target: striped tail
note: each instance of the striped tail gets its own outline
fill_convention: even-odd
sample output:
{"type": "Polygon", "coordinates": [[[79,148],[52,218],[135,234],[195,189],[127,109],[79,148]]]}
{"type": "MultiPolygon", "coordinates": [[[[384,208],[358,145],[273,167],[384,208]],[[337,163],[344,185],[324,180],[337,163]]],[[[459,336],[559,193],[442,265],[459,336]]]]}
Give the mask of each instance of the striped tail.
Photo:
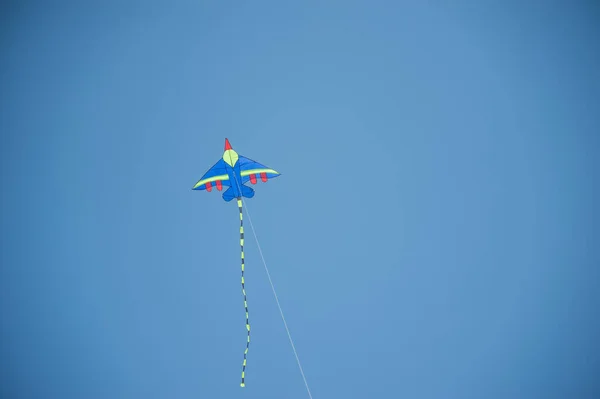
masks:
{"type": "Polygon", "coordinates": [[[237,202],[239,210],[240,222],[240,234],[241,256],[241,281],[242,291],[244,299],[245,312],[246,318],[246,326],[248,333],[246,347],[244,354],[242,367],[241,382],[240,386],[243,387],[245,386],[245,372],[247,360],[247,356],[249,348],[250,338],[250,330],[249,317],[245,287],[244,274],[244,236],[243,223],[242,202],[241,197],[237,197],[237,202]]]}

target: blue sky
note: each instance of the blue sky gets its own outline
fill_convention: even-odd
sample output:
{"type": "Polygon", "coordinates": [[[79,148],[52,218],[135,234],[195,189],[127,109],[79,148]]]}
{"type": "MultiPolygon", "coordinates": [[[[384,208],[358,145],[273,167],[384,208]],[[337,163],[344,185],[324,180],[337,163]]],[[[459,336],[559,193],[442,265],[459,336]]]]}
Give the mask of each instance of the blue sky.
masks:
{"type": "Polygon", "coordinates": [[[600,366],[598,306],[598,168],[600,75],[599,10],[592,2],[452,2],[383,1],[215,2],[116,2],[94,7],[84,4],[28,2],[3,8],[1,28],[0,99],[1,153],[0,396],[10,398],[307,398],[306,393],[252,236],[247,234],[247,286],[252,328],[246,389],[238,387],[246,332],[239,278],[238,216],[236,206],[213,193],[189,190],[222,153],[225,136],[239,153],[277,169],[283,176],[260,186],[248,206],[314,398],[597,398],[600,390],[596,377],[600,366]]]}

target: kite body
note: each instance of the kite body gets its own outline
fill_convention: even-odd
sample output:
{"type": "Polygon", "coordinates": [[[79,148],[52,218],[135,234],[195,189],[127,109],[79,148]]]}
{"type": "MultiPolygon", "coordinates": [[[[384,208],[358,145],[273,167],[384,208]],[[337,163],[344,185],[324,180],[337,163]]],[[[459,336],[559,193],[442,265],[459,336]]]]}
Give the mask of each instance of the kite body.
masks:
{"type": "Polygon", "coordinates": [[[243,197],[250,198],[254,197],[254,189],[245,185],[248,182],[254,185],[259,179],[264,182],[281,174],[264,165],[240,155],[233,150],[227,138],[225,144],[225,150],[221,159],[206,172],[204,176],[194,185],[193,190],[206,190],[210,192],[214,187],[219,191],[223,190],[223,187],[228,187],[223,193],[222,197],[226,201],[230,201],[235,198],[239,198],[243,197]]]}
{"type": "Polygon", "coordinates": [[[244,185],[249,181],[252,185],[256,184],[259,178],[264,182],[271,178],[275,178],[281,174],[257,162],[237,154],[232,148],[227,138],[225,141],[225,150],[221,159],[206,172],[198,182],[194,185],[193,190],[205,190],[211,192],[214,186],[218,191],[222,191],[224,187],[228,187],[223,193],[222,198],[228,202],[236,198],[239,211],[240,227],[241,269],[241,285],[244,303],[247,334],[247,340],[243,358],[241,377],[241,386],[245,387],[245,372],[250,341],[250,327],[244,273],[245,268],[244,249],[243,202],[242,197],[251,198],[254,196],[254,191],[251,187],[244,185]]]}

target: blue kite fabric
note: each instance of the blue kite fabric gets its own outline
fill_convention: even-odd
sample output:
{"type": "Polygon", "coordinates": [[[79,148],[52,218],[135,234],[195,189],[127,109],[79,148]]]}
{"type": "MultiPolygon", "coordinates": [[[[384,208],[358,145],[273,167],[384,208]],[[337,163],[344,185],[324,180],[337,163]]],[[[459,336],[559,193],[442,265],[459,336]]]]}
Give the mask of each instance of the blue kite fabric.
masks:
{"type": "Polygon", "coordinates": [[[206,190],[210,192],[214,187],[219,191],[223,190],[224,186],[229,187],[223,192],[222,196],[225,201],[230,201],[235,198],[239,198],[243,197],[250,198],[254,197],[254,188],[245,185],[248,181],[253,185],[257,183],[259,179],[263,182],[281,175],[278,172],[260,163],[240,155],[232,149],[232,148],[227,138],[225,141],[225,150],[221,159],[205,173],[199,181],[194,185],[193,190],[206,190]]]}

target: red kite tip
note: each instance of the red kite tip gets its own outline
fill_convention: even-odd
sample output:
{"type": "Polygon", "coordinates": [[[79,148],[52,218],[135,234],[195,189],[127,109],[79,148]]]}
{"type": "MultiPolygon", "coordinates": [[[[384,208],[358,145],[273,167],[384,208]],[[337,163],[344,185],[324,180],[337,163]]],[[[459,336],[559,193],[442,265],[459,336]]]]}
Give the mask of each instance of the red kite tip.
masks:
{"type": "Polygon", "coordinates": [[[227,138],[225,140],[225,150],[229,150],[232,149],[232,148],[227,138]]]}

